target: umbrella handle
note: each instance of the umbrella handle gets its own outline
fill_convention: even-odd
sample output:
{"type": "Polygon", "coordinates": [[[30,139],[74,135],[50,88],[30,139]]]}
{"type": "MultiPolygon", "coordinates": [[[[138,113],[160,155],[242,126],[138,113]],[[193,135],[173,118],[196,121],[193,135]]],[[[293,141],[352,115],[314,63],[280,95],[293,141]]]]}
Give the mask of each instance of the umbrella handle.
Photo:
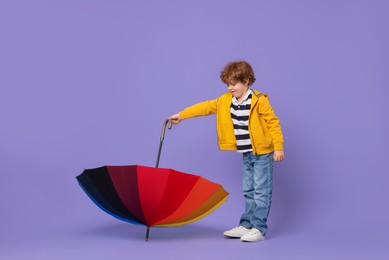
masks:
{"type": "Polygon", "coordinates": [[[164,139],[166,128],[167,124],[168,126],[169,131],[172,127],[172,121],[168,119],[166,120],[165,121],[163,125],[160,139],[160,143],[158,152],[156,164],[156,168],[158,168],[159,164],[160,157],[162,148],[162,146],[164,139]],[[168,124],[169,122],[169,126],[168,124]]]}

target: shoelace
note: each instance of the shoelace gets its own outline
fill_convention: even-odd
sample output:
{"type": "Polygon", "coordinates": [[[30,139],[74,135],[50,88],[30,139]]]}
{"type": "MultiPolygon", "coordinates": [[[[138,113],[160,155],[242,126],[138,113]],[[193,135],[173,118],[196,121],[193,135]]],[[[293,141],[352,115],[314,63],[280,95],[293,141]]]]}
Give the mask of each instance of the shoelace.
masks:
{"type": "Polygon", "coordinates": [[[259,233],[260,233],[257,229],[251,228],[253,229],[248,230],[247,234],[248,232],[248,234],[253,235],[259,233]]]}
{"type": "Polygon", "coordinates": [[[239,227],[236,227],[232,230],[245,230],[247,229],[241,226],[237,226],[239,227]]]}

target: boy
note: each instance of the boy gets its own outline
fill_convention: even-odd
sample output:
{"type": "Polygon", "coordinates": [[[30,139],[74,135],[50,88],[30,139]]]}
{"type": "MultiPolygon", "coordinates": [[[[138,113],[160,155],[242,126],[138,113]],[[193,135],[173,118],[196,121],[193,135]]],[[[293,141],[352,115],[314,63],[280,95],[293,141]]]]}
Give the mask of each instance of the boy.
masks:
{"type": "Polygon", "coordinates": [[[218,137],[218,143],[221,150],[235,150],[243,154],[243,193],[245,200],[245,210],[240,219],[239,226],[224,232],[225,236],[248,242],[264,240],[268,228],[266,223],[270,208],[272,193],[272,174],[274,161],[280,161],[284,160],[283,143],[283,136],[279,122],[269,102],[267,95],[254,90],[249,87],[255,82],[254,70],[246,61],[229,62],[221,72],[220,79],[228,86],[228,92],[215,99],[199,103],[189,107],[169,118],[173,124],[177,124],[182,120],[193,117],[216,114],[216,121],[218,137]]]}

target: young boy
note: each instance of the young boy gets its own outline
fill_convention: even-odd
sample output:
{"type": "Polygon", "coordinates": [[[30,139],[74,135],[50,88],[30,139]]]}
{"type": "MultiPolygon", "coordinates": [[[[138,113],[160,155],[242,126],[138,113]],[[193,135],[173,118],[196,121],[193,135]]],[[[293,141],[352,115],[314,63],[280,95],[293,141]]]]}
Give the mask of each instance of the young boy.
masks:
{"type": "Polygon", "coordinates": [[[216,114],[216,122],[218,137],[218,143],[221,150],[235,150],[243,154],[243,193],[245,200],[245,210],[240,219],[239,226],[224,232],[224,236],[235,238],[249,242],[264,240],[268,227],[266,223],[270,208],[272,195],[272,174],[274,161],[280,161],[284,160],[283,143],[283,137],[279,121],[270,105],[267,95],[250,88],[255,81],[254,71],[246,61],[229,62],[221,72],[220,79],[228,86],[228,92],[215,99],[202,102],[189,107],[168,118],[176,125],[182,120],[193,117],[216,114]]]}

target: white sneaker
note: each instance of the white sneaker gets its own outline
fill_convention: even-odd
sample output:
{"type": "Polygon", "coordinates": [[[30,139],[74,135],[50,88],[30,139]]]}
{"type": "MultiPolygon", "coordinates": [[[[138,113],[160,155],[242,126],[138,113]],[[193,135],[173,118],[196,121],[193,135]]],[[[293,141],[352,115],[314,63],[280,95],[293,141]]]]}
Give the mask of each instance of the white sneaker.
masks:
{"type": "Polygon", "coordinates": [[[253,229],[249,229],[247,233],[239,238],[243,241],[247,242],[251,242],[258,241],[266,239],[265,238],[259,230],[255,228],[251,228],[253,229]]]}
{"type": "Polygon", "coordinates": [[[249,232],[249,229],[246,228],[242,226],[239,226],[224,232],[224,236],[236,238],[241,238],[241,237],[249,232]]]}

